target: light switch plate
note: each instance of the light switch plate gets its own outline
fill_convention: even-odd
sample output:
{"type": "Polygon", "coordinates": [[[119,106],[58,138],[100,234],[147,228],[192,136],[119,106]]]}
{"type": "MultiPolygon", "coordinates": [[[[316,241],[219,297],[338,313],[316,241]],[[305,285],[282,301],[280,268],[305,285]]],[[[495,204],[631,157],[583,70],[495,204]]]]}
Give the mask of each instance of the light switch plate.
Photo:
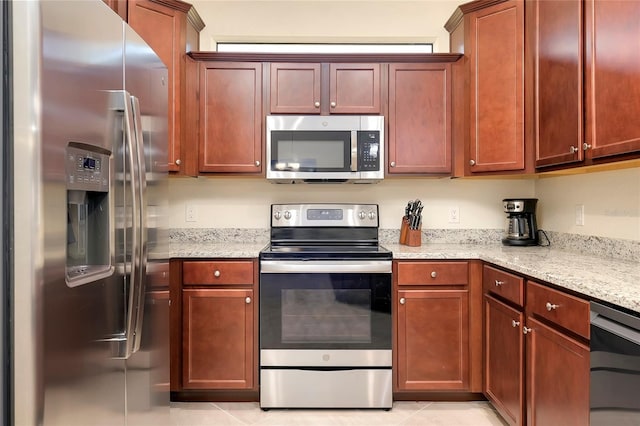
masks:
{"type": "Polygon", "coordinates": [[[584,205],[580,204],[575,206],[575,224],[578,226],[584,226],[584,205]]]}

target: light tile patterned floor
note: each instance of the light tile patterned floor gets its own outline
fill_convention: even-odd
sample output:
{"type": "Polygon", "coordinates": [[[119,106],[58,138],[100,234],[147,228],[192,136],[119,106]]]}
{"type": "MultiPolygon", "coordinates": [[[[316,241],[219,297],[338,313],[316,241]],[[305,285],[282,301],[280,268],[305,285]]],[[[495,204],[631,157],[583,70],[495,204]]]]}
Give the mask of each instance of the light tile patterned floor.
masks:
{"type": "Polygon", "coordinates": [[[406,402],[402,401],[393,403],[393,409],[388,411],[380,410],[348,409],[277,409],[262,411],[257,403],[211,403],[207,402],[193,403],[171,403],[171,421],[173,426],[232,426],[247,425],[270,426],[323,426],[327,425],[368,426],[414,425],[418,426],[502,426],[506,425],[488,402],[406,402]]]}

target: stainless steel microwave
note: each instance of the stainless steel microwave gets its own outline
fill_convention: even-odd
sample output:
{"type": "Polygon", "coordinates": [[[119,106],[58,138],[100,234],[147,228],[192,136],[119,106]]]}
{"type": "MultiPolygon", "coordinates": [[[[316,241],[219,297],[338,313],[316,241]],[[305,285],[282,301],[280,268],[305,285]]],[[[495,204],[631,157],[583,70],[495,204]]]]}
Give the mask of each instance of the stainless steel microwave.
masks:
{"type": "Polygon", "coordinates": [[[279,183],[337,183],[341,182],[362,183],[373,183],[384,179],[384,116],[288,116],[266,116],[267,179],[279,183]]]}

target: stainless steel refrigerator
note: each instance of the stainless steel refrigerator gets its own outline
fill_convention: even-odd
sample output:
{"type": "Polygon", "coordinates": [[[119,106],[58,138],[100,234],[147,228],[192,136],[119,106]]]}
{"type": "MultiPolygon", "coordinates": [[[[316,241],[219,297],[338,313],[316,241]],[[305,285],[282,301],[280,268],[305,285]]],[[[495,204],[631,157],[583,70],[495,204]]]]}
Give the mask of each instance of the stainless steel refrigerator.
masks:
{"type": "Polygon", "coordinates": [[[9,312],[10,334],[8,355],[8,421],[17,425],[160,425],[169,423],[169,350],[168,243],[164,218],[166,204],[167,148],[167,68],[141,38],[100,0],[66,1],[55,0],[29,1],[11,1],[3,21],[9,26],[4,51],[10,59],[9,92],[2,102],[10,111],[9,134],[11,150],[13,199],[8,203],[14,218],[8,233],[11,243],[9,312]]]}

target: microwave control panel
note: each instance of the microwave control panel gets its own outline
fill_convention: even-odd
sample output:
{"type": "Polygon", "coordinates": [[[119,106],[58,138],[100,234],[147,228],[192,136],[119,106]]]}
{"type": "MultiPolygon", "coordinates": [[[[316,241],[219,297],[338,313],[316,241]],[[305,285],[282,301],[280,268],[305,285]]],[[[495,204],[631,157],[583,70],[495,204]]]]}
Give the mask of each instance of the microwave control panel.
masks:
{"type": "Polygon", "coordinates": [[[358,141],[358,171],[380,171],[380,131],[358,131],[357,135],[358,141]]]}

